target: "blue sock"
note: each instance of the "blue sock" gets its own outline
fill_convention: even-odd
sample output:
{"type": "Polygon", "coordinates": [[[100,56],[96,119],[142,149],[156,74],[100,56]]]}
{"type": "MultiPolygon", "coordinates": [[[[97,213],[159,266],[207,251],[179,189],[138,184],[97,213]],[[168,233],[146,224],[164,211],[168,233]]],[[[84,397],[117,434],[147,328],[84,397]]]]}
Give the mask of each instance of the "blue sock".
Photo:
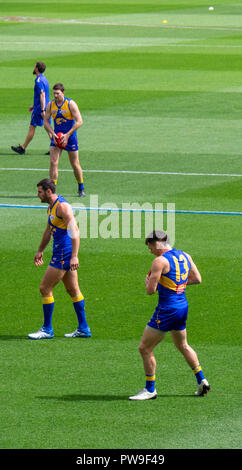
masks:
{"type": "Polygon", "coordinates": [[[83,329],[88,327],[86,320],[85,313],[85,302],[84,298],[82,294],[79,294],[81,295],[73,298],[72,299],[73,304],[78,320],[78,327],[79,329],[83,329]]]}
{"type": "Polygon", "coordinates": [[[146,375],[146,385],[145,389],[146,388],[148,392],[153,393],[155,390],[155,375],[146,375]]]}
{"type": "Polygon", "coordinates": [[[44,314],[44,322],[43,327],[49,329],[53,328],[52,327],[52,317],[54,306],[54,297],[52,296],[50,297],[42,297],[43,310],[44,314]]]}
{"type": "Polygon", "coordinates": [[[205,378],[201,367],[199,364],[198,366],[192,369],[196,377],[198,385],[199,385],[204,378],[205,378]]]}
{"type": "Polygon", "coordinates": [[[83,178],[79,184],[78,182],[78,186],[79,190],[84,190],[83,178]]]}

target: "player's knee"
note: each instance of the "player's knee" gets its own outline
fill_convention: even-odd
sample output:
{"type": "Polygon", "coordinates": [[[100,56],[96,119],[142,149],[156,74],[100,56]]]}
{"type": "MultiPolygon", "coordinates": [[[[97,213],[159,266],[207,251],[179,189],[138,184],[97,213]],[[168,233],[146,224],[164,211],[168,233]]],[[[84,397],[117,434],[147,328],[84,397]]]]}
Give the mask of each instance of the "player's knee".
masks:
{"type": "Polygon", "coordinates": [[[80,293],[79,287],[75,285],[71,286],[65,286],[66,292],[72,297],[77,297],[80,293]]]}
{"type": "Polygon", "coordinates": [[[42,296],[42,297],[46,297],[50,296],[50,291],[48,287],[46,286],[44,285],[46,284],[41,283],[40,286],[40,292],[42,296]]]}
{"type": "Polygon", "coordinates": [[[140,342],[139,347],[139,351],[142,357],[146,355],[147,353],[148,355],[148,351],[144,343],[142,342],[140,342]]]}
{"type": "Polygon", "coordinates": [[[189,345],[186,343],[181,343],[177,345],[177,347],[182,354],[186,353],[189,349],[189,345]]]}
{"type": "Polygon", "coordinates": [[[50,159],[50,163],[52,168],[55,167],[59,166],[58,165],[58,155],[57,157],[54,153],[54,155],[51,155],[50,159]]]}
{"type": "Polygon", "coordinates": [[[74,161],[73,163],[72,161],[72,168],[75,170],[80,170],[80,165],[78,161],[74,161]]]}
{"type": "Polygon", "coordinates": [[[65,287],[66,291],[71,297],[75,297],[75,292],[72,287],[65,287]]]}
{"type": "Polygon", "coordinates": [[[36,128],[34,126],[30,125],[29,128],[29,137],[33,138],[33,137],[35,133],[36,128]]]}

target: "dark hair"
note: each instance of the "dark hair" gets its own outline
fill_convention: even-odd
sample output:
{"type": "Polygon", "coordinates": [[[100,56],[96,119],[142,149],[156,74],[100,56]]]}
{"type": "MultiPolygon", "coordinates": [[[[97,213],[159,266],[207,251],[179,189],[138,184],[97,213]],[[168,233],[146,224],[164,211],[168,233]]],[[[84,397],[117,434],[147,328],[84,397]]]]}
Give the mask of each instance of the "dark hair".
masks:
{"type": "Polygon", "coordinates": [[[37,187],[41,186],[45,192],[46,191],[49,189],[51,190],[54,195],[56,192],[56,186],[52,180],[47,178],[43,179],[37,184],[37,187]]]}
{"type": "Polygon", "coordinates": [[[41,62],[37,62],[36,65],[36,66],[41,74],[42,73],[45,71],[46,67],[45,63],[41,62]]]}
{"type": "Polygon", "coordinates": [[[53,87],[53,90],[59,90],[63,92],[64,94],[65,89],[63,84],[59,82],[60,83],[56,83],[53,87]]]}
{"type": "Polygon", "coordinates": [[[148,245],[148,243],[152,244],[156,241],[158,241],[162,242],[166,244],[169,244],[169,238],[166,232],[165,232],[161,230],[154,230],[147,236],[145,240],[145,244],[148,245]]]}

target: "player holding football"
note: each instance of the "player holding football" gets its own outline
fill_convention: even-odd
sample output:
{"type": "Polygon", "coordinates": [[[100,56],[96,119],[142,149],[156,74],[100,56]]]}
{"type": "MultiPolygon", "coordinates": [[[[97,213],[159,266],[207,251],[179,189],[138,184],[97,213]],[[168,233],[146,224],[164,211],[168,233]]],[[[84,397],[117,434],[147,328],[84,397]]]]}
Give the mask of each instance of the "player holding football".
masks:
{"type": "Polygon", "coordinates": [[[46,107],[49,101],[49,84],[47,79],[44,75],[45,70],[47,66],[42,62],[37,62],[34,67],[33,74],[36,75],[34,90],[34,105],[30,106],[29,111],[32,112],[30,126],[25,141],[23,145],[13,146],[11,148],[13,151],[21,155],[24,155],[27,147],[34,137],[37,126],[42,127],[45,113],[46,107]]]}
{"type": "Polygon", "coordinates": [[[74,172],[75,177],[78,183],[78,193],[79,197],[84,197],[86,194],[84,189],[82,168],[80,167],[79,157],[77,135],[77,129],[82,125],[83,121],[77,104],[72,100],[64,96],[65,89],[62,83],[56,83],[53,88],[54,99],[48,105],[45,114],[44,123],[45,130],[52,135],[50,147],[50,177],[57,185],[58,175],[58,165],[60,156],[63,148],[68,152],[70,162],[74,172]],[[57,135],[58,133],[62,133],[63,135],[59,146],[57,135]],[[54,123],[54,131],[49,122],[49,121],[52,116],[54,123]]]}
{"type": "Polygon", "coordinates": [[[151,271],[146,277],[145,282],[147,295],[151,295],[158,291],[159,299],[156,309],[152,317],[145,327],[139,346],[139,350],[142,357],[146,378],[146,384],[145,388],[135,395],[128,398],[131,400],[143,400],[154,399],[158,396],[155,387],[155,382],[156,360],[153,353],[154,348],[164,339],[169,330],[174,344],[182,354],[193,371],[197,380],[198,388],[195,395],[200,396],[205,394],[210,390],[210,386],[203,374],[196,352],[191,348],[187,342],[186,324],[188,308],[188,304],[185,294],[186,285],[197,284],[201,283],[201,276],[190,255],[182,251],[170,248],[168,235],[162,231],[153,231],[146,239],[146,244],[155,258],[152,264],[151,271]]]}
{"type": "Polygon", "coordinates": [[[55,185],[50,179],[43,179],[37,184],[38,192],[38,196],[42,203],[48,203],[48,222],[41,241],[40,245],[34,258],[35,265],[39,266],[43,264],[43,252],[53,236],[53,253],[52,258],[41,283],[40,288],[42,299],[44,318],[44,324],[37,332],[29,334],[28,337],[33,340],[48,339],[53,338],[54,334],[52,326],[52,317],[54,306],[53,288],[61,281],[63,282],[67,292],[71,297],[78,321],[78,327],[73,333],[65,334],[65,337],[82,337],[86,338],[91,336],[91,331],[87,324],[85,314],[85,303],[84,298],[80,290],[78,282],[77,270],[79,266],[78,254],[80,237],[78,228],[73,213],[72,208],[62,196],[57,196],[55,185]]]}

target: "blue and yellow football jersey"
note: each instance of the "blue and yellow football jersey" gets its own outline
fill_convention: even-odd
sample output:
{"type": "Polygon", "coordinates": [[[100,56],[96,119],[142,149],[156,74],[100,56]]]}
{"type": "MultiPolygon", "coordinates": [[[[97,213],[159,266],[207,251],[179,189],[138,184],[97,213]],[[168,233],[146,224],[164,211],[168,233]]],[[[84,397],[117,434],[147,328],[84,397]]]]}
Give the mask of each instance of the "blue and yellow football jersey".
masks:
{"type": "MultiPolygon", "coordinates": [[[[59,132],[66,133],[72,128],[75,122],[75,121],[70,109],[70,102],[71,100],[65,97],[63,102],[59,107],[53,99],[50,104],[50,110],[54,123],[54,130],[56,134],[59,132]]],[[[77,134],[75,130],[72,136],[76,136],[77,134]]]]}
{"type": "Polygon", "coordinates": [[[187,304],[187,300],[185,295],[185,291],[188,277],[191,266],[191,264],[187,256],[183,251],[173,249],[161,255],[169,261],[170,266],[170,270],[167,274],[163,274],[160,279],[158,283],[157,288],[159,295],[159,306],[182,306],[187,304]]]}
{"type": "Polygon", "coordinates": [[[64,220],[57,215],[57,208],[61,202],[67,202],[60,194],[52,206],[48,208],[48,223],[52,232],[53,238],[53,254],[59,254],[64,255],[68,254],[72,252],[72,243],[70,235],[68,232],[68,228],[64,220]]]}

